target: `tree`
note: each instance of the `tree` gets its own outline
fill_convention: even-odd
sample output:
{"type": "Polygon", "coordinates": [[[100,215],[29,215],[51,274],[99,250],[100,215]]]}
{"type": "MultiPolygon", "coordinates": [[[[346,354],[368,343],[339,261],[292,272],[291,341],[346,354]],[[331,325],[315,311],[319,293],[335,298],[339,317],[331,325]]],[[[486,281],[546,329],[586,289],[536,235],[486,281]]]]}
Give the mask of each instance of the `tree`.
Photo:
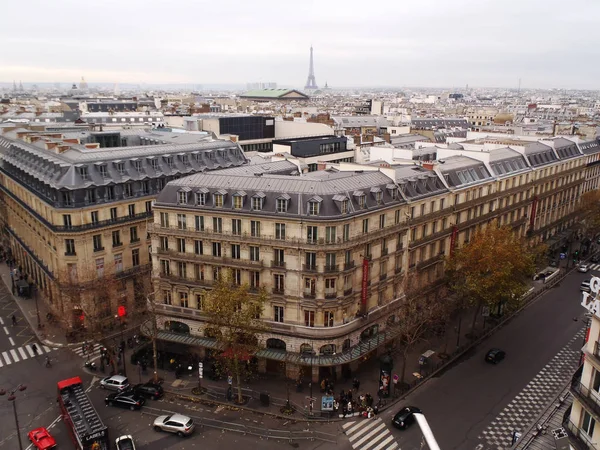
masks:
{"type": "Polygon", "coordinates": [[[400,384],[404,386],[405,375],[408,355],[417,344],[425,339],[428,334],[433,328],[442,323],[447,309],[444,299],[440,299],[436,291],[433,301],[429,301],[425,298],[418,295],[421,291],[419,279],[415,271],[412,275],[405,276],[405,285],[404,290],[405,296],[397,313],[397,321],[400,332],[400,339],[402,346],[403,363],[402,363],[400,384]]]}
{"type": "Polygon", "coordinates": [[[447,273],[449,278],[449,285],[461,305],[468,304],[475,307],[472,329],[474,329],[477,318],[483,306],[487,306],[491,308],[505,304],[511,307],[516,305],[527,289],[527,281],[530,280],[535,270],[535,253],[529,248],[513,233],[511,227],[498,227],[495,221],[474,235],[470,243],[455,251],[449,261],[447,273]]]}
{"type": "Polygon", "coordinates": [[[231,272],[220,276],[213,288],[207,296],[204,309],[212,328],[219,331],[213,334],[222,347],[221,359],[227,370],[234,375],[237,383],[237,400],[239,404],[243,402],[241,382],[243,372],[251,370],[248,363],[253,354],[261,347],[260,340],[261,333],[266,331],[266,326],[260,317],[267,298],[266,290],[261,289],[257,294],[251,294],[247,285],[235,285],[231,272]]]}
{"type": "Polygon", "coordinates": [[[600,232],[600,190],[594,190],[586,193],[581,197],[579,211],[579,218],[578,223],[584,235],[591,237],[597,236],[600,232]]]}

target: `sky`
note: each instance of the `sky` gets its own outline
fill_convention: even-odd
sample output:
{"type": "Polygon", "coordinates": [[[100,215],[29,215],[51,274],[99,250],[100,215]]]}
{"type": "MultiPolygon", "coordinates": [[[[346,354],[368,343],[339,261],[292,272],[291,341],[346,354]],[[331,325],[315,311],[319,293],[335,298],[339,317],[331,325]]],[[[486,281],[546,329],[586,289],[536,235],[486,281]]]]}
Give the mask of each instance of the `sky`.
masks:
{"type": "Polygon", "coordinates": [[[179,83],[201,85],[275,81],[281,86],[303,88],[308,75],[309,49],[313,44],[316,82],[322,87],[326,82],[333,87],[511,87],[535,88],[598,89],[600,80],[600,0],[381,0],[377,1],[335,0],[177,0],[104,0],[93,2],[78,0],[29,0],[23,3],[11,1],[0,7],[3,19],[0,29],[0,82],[78,82],[83,75],[88,83],[179,83]]]}

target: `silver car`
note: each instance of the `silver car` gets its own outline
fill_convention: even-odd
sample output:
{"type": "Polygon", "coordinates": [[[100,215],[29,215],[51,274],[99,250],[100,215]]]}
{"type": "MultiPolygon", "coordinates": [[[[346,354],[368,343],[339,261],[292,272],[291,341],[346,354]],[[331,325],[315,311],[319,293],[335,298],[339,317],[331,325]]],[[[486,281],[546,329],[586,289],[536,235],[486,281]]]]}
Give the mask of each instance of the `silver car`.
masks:
{"type": "Polygon", "coordinates": [[[106,377],[100,380],[100,386],[105,389],[115,390],[116,391],[121,392],[127,389],[129,386],[128,378],[121,375],[115,375],[106,377]]]}
{"type": "Polygon", "coordinates": [[[587,273],[589,269],[589,268],[588,264],[579,264],[577,268],[578,271],[582,273],[587,273]]]}
{"type": "Polygon", "coordinates": [[[181,437],[190,435],[194,430],[194,422],[190,417],[179,414],[175,414],[171,415],[164,415],[156,418],[153,424],[154,430],[158,432],[163,431],[174,433],[181,437]]]}

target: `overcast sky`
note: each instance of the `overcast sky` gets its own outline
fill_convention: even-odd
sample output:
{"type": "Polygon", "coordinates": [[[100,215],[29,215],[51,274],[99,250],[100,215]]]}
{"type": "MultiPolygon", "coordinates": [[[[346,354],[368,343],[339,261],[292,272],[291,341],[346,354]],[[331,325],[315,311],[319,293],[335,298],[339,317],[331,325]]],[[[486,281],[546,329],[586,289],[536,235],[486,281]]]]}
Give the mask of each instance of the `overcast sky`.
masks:
{"type": "Polygon", "coordinates": [[[600,0],[395,0],[391,1],[321,0],[160,0],[30,0],[6,2],[0,9],[3,18],[0,30],[0,82],[75,82],[84,76],[88,82],[213,84],[274,81],[283,86],[303,87],[307,79],[310,44],[314,45],[316,82],[322,86],[327,81],[331,87],[390,86],[435,86],[446,87],[483,86],[516,87],[521,77],[523,87],[599,89],[600,73],[600,0]]]}

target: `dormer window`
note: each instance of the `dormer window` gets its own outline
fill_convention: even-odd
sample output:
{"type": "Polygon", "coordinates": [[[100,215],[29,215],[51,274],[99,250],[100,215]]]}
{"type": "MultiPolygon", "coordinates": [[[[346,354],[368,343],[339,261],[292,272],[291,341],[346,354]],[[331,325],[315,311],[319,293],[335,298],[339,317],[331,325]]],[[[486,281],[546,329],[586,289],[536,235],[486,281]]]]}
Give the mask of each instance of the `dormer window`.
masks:
{"type": "Polygon", "coordinates": [[[124,175],[125,173],[125,164],[122,162],[116,162],[115,165],[115,167],[117,171],[120,175],[124,175]]]}
{"type": "Polygon", "coordinates": [[[173,157],[169,156],[170,157],[166,157],[165,160],[167,164],[170,169],[173,169],[174,165],[173,157]]]}
{"type": "Polygon", "coordinates": [[[264,193],[260,192],[254,195],[251,199],[251,206],[252,210],[259,211],[263,209],[264,199],[266,196],[264,193]]]}
{"type": "Polygon", "coordinates": [[[135,169],[137,172],[141,172],[142,170],[142,161],[138,160],[133,160],[135,169]]]}
{"type": "Polygon", "coordinates": [[[88,168],[85,166],[79,168],[79,173],[81,177],[84,181],[88,180],[88,168]]]}
{"type": "Polygon", "coordinates": [[[280,213],[284,213],[287,212],[290,198],[289,195],[285,194],[276,199],[276,212],[280,213]]]}
{"type": "Polygon", "coordinates": [[[247,194],[243,191],[239,191],[234,194],[233,195],[232,200],[233,208],[236,209],[243,209],[244,199],[246,195],[247,194]]]}
{"type": "Polygon", "coordinates": [[[189,160],[188,155],[181,155],[181,160],[184,166],[188,167],[190,164],[189,165],[189,160]]]}
{"type": "Polygon", "coordinates": [[[381,189],[378,187],[372,187],[370,191],[373,195],[377,204],[381,204],[383,198],[381,189]]]}
{"type": "Polygon", "coordinates": [[[198,163],[200,163],[202,162],[202,158],[200,153],[194,153],[193,156],[194,160],[198,163]]]}
{"type": "Polygon", "coordinates": [[[99,165],[98,167],[100,175],[104,178],[107,178],[108,176],[107,166],[105,165],[99,165]]]}
{"type": "Polygon", "coordinates": [[[387,189],[390,195],[392,200],[396,200],[398,197],[398,191],[396,185],[392,184],[388,184],[387,186],[386,184],[386,189],[387,189]]]}
{"type": "Polygon", "coordinates": [[[156,158],[152,158],[151,160],[150,158],[150,163],[153,170],[159,170],[159,162],[156,158]]]}
{"type": "Polygon", "coordinates": [[[206,203],[208,191],[206,188],[202,188],[195,193],[195,204],[199,206],[203,206],[207,204],[206,203]]]}
{"type": "Polygon", "coordinates": [[[349,210],[349,201],[348,199],[344,199],[341,203],[341,210],[342,214],[347,214],[349,210]]]}
{"type": "Polygon", "coordinates": [[[333,196],[333,201],[337,204],[340,209],[341,214],[347,214],[349,210],[349,201],[348,197],[344,195],[339,194],[333,196]]]}
{"type": "Polygon", "coordinates": [[[187,204],[188,198],[188,192],[189,190],[184,189],[179,191],[178,192],[178,204],[187,204]]]}
{"type": "Polygon", "coordinates": [[[322,198],[317,196],[315,196],[308,201],[308,215],[315,216],[319,215],[320,207],[321,201],[322,203],[322,198]]]}
{"type": "Polygon", "coordinates": [[[123,193],[124,197],[131,197],[133,196],[132,189],[132,184],[130,183],[125,183],[123,186],[123,193]]]}
{"type": "Polygon", "coordinates": [[[366,199],[366,194],[362,191],[355,191],[353,194],[360,208],[366,208],[367,204],[366,199]]]}
{"type": "Polygon", "coordinates": [[[222,208],[224,204],[224,200],[226,193],[225,191],[217,191],[214,195],[214,206],[220,208],[222,208]]]}

